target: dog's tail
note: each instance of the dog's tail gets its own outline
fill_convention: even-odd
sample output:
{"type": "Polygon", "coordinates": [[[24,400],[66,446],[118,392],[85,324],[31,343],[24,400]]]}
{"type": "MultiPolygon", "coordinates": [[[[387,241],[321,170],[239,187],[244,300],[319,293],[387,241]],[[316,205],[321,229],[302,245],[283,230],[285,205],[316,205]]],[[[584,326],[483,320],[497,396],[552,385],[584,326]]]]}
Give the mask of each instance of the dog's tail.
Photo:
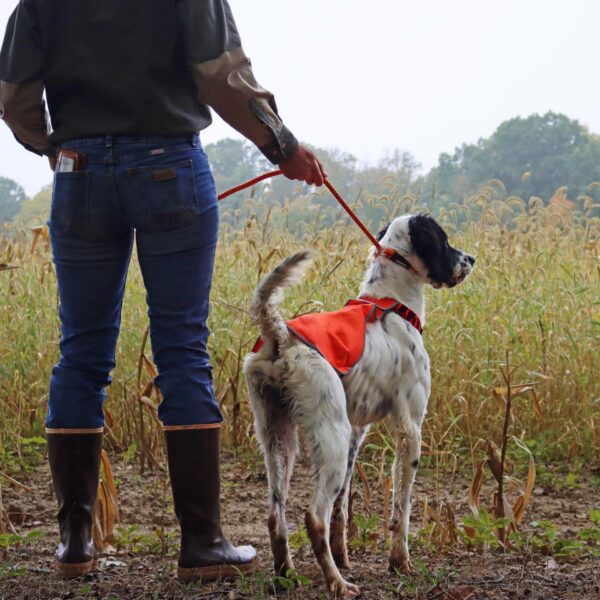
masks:
{"type": "Polygon", "coordinates": [[[250,308],[250,313],[260,330],[262,339],[267,343],[273,342],[277,345],[282,345],[288,340],[289,334],[284,321],[277,307],[283,299],[283,289],[291,286],[299,282],[306,268],[313,258],[310,250],[305,250],[287,258],[281,263],[269,274],[262,279],[255,291],[250,308]]]}

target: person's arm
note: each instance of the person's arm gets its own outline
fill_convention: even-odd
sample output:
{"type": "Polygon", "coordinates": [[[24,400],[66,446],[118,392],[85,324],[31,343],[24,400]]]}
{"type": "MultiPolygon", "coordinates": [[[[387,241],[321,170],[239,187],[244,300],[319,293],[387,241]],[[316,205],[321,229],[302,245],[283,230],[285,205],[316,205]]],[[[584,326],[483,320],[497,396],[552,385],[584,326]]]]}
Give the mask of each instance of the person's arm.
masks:
{"type": "Polygon", "coordinates": [[[273,164],[279,164],[286,176],[318,185],[322,184],[322,170],[314,154],[298,142],[279,116],[273,94],[259,85],[253,74],[250,61],[245,55],[231,10],[226,0],[178,0],[178,14],[185,47],[187,63],[196,84],[200,101],[214,109],[224,120],[257,146],[273,164]]]}
{"type": "Polygon", "coordinates": [[[0,116],[8,125],[17,140],[27,149],[39,155],[55,156],[55,150],[47,140],[51,129],[43,98],[44,85],[43,80],[43,54],[34,18],[26,2],[22,0],[9,19],[0,54],[0,116]]]}

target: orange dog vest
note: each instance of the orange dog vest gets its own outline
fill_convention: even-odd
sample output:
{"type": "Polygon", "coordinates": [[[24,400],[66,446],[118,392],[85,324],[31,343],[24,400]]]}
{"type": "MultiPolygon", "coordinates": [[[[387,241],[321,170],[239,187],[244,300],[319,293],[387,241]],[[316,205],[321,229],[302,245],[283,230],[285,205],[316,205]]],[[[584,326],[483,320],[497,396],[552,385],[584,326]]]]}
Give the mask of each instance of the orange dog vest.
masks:
{"type": "MultiPolygon", "coordinates": [[[[422,328],[419,317],[407,307],[391,298],[374,298],[362,296],[358,299],[349,301],[342,309],[333,312],[313,313],[301,316],[286,322],[289,331],[304,343],[318,352],[327,360],[340,376],[347,374],[358,361],[363,354],[367,323],[378,320],[390,312],[394,312],[406,320],[422,334],[422,328]]],[[[253,349],[255,353],[261,348],[264,342],[260,337],[253,349]]]]}

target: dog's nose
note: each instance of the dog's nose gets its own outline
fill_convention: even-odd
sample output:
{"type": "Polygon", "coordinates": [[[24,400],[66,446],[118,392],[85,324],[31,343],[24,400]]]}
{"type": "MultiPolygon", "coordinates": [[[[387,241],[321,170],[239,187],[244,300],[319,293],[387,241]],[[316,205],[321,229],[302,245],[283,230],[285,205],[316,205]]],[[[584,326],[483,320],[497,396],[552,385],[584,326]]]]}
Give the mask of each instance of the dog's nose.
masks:
{"type": "Polygon", "coordinates": [[[475,262],[475,258],[472,256],[467,254],[466,259],[471,266],[473,266],[475,262]]]}

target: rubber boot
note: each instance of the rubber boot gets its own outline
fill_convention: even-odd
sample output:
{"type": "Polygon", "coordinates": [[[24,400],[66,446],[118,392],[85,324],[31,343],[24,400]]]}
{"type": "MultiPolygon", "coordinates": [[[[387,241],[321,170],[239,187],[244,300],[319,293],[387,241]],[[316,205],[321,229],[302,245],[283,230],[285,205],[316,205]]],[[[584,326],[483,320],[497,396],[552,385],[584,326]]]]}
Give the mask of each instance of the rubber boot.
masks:
{"type": "Polygon", "coordinates": [[[254,571],[257,566],[257,553],[252,546],[234,547],[225,537],[221,528],[219,449],[220,427],[202,429],[180,429],[170,428],[165,431],[169,471],[176,515],[181,528],[181,545],[178,562],[177,579],[186,582],[197,580],[207,581],[254,571]]]}
{"type": "Polygon", "coordinates": [[[92,537],[92,515],[98,490],[102,442],[102,430],[76,430],[78,433],[62,433],[69,430],[47,430],[48,455],[54,488],[58,504],[58,521],[60,533],[60,543],[55,555],[55,567],[58,574],[66,578],[77,577],[87,574],[95,568],[96,555],[92,537]]]}

